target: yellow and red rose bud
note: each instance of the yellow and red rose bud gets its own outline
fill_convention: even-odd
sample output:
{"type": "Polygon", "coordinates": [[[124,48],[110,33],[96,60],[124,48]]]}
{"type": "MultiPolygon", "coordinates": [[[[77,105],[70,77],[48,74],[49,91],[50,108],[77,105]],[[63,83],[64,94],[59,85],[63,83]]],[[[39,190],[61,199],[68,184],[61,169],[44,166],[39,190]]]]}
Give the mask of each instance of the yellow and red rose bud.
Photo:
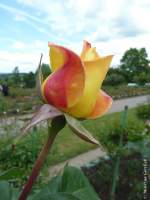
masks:
{"type": "Polygon", "coordinates": [[[75,117],[82,118],[95,118],[100,116],[105,113],[112,103],[112,99],[105,93],[101,91],[99,92],[100,87],[105,77],[112,59],[112,55],[104,57],[100,57],[96,51],[96,48],[92,48],[90,43],[84,42],[83,50],[80,57],[69,49],[49,43],[50,51],[50,59],[52,71],[52,74],[48,76],[42,85],[43,96],[46,102],[66,112],[75,117]]]}

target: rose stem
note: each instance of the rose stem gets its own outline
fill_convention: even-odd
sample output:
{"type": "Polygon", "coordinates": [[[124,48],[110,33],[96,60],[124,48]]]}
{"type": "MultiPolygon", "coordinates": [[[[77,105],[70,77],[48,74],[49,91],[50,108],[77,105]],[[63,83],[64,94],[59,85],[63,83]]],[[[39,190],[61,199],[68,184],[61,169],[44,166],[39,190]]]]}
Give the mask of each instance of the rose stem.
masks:
{"type": "Polygon", "coordinates": [[[26,200],[26,199],[32,188],[33,184],[36,180],[42,166],[51,148],[57,134],[65,125],[65,120],[63,116],[59,117],[61,116],[57,117],[52,120],[51,127],[49,125],[48,128],[49,132],[47,140],[40,153],[37,159],[33,168],[30,176],[26,184],[25,185],[23,190],[21,194],[20,195],[19,200],[26,200]]]}

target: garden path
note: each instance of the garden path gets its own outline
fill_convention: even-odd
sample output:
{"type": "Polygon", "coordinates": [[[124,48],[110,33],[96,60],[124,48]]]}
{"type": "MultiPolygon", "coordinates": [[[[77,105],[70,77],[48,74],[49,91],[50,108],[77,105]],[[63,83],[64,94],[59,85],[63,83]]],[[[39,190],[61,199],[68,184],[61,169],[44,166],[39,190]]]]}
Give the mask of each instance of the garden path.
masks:
{"type": "Polygon", "coordinates": [[[150,104],[150,95],[142,95],[144,96],[139,96],[127,98],[125,98],[118,100],[114,100],[114,101],[111,108],[107,113],[107,114],[115,112],[119,112],[123,110],[125,105],[128,105],[129,109],[132,108],[133,108],[139,105],[140,104],[147,103],[149,102],[150,104]]]}
{"type": "Polygon", "coordinates": [[[93,162],[100,157],[102,157],[106,156],[106,153],[99,148],[96,148],[96,149],[88,151],[88,152],[81,154],[73,158],[67,160],[61,163],[54,165],[49,168],[49,172],[48,172],[50,177],[54,176],[60,172],[67,163],[70,166],[80,167],[87,164],[88,163],[93,161],[93,162]]]}

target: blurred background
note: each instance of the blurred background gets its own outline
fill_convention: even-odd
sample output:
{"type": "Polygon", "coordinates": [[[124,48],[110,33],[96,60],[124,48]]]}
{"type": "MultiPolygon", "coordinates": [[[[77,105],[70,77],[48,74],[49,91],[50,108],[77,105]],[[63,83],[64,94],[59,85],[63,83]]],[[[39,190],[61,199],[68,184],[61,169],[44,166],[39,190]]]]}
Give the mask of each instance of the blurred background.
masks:
{"type": "Polygon", "coordinates": [[[36,81],[37,68],[40,58],[41,53],[43,53],[42,70],[45,79],[51,73],[49,57],[48,41],[70,48],[79,55],[82,49],[83,40],[86,40],[96,47],[98,53],[102,56],[114,54],[113,60],[102,87],[114,100],[112,107],[106,115],[96,120],[86,120],[81,123],[100,141],[105,150],[102,150],[93,145],[85,143],[75,136],[67,126],[62,130],[56,141],[51,153],[46,161],[34,190],[35,191],[42,187],[46,182],[46,176],[53,176],[68,162],[82,169],[97,193],[101,199],[106,200],[139,200],[148,198],[148,194],[150,191],[150,80],[150,28],[149,24],[150,14],[150,1],[146,0],[114,0],[113,2],[106,0],[54,0],[14,0],[10,1],[0,0],[0,22],[1,26],[0,31],[0,180],[8,180],[15,188],[19,188],[23,186],[30,172],[39,152],[45,141],[47,133],[46,123],[41,124],[32,129],[28,135],[19,142],[13,151],[12,144],[15,138],[20,135],[21,129],[43,103],[37,96],[35,87],[36,81]],[[13,169],[15,172],[13,176],[2,176],[2,174],[13,169]],[[124,106],[128,106],[128,110],[124,111],[124,106]],[[77,164],[74,164],[74,160],[69,159],[77,159],[77,164]]]}

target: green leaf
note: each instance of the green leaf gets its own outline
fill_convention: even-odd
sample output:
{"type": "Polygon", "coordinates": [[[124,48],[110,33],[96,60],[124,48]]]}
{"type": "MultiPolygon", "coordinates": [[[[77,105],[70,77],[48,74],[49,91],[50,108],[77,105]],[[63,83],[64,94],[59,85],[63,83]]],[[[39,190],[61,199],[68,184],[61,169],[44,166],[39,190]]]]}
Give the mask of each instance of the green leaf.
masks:
{"type": "Polygon", "coordinates": [[[0,199],[3,200],[17,200],[18,198],[18,194],[14,189],[10,187],[9,183],[5,181],[1,181],[0,184],[0,199]]]}
{"type": "Polygon", "coordinates": [[[99,200],[99,198],[92,187],[89,183],[88,180],[82,172],[82,171],[77,168],[73,167],[65,167],[63,173],[58,175],[51,180],[42,191],[35,195],[32,200],[57,200],[99,200]]]}
{"type": "Polygon", "coordinates": [[[37,198],[32,200],[81,200],[76,197],[70,194],[64,193],[51,194],[49,193],[44,193],[40,195],[36,197],[37,198]]]}
{"type": "Polygon", "coordinates": [[[67,114],[65,114],[66,122],[67,120],[68,125],[73,132],[74,133],[82,139],[90,143],[100,145],[100,143],[93,137],[89,131],[84,128],[78,120],[74,118],[67,114]]]}
{"type": "Polygon", "coordinates": [[[64,170],[62,178],[61,190],[64,192],[72,193],[73,195],[77,197],[81,200],[99,200],[98,196],[97,195],[92,187],[89,182],[87,178],[83,173],[82,171],[77,168],[73,167],[65,167],[64,170]]]}
{"type": "Polygon", "coordinates": [[[14,168],[16,167],[12,168],[0,174],[0,181],[3,180],[8,180],[15,179],[19,177],[23,174],[23,170],[19,169],[21,168],[14,168]]]}

